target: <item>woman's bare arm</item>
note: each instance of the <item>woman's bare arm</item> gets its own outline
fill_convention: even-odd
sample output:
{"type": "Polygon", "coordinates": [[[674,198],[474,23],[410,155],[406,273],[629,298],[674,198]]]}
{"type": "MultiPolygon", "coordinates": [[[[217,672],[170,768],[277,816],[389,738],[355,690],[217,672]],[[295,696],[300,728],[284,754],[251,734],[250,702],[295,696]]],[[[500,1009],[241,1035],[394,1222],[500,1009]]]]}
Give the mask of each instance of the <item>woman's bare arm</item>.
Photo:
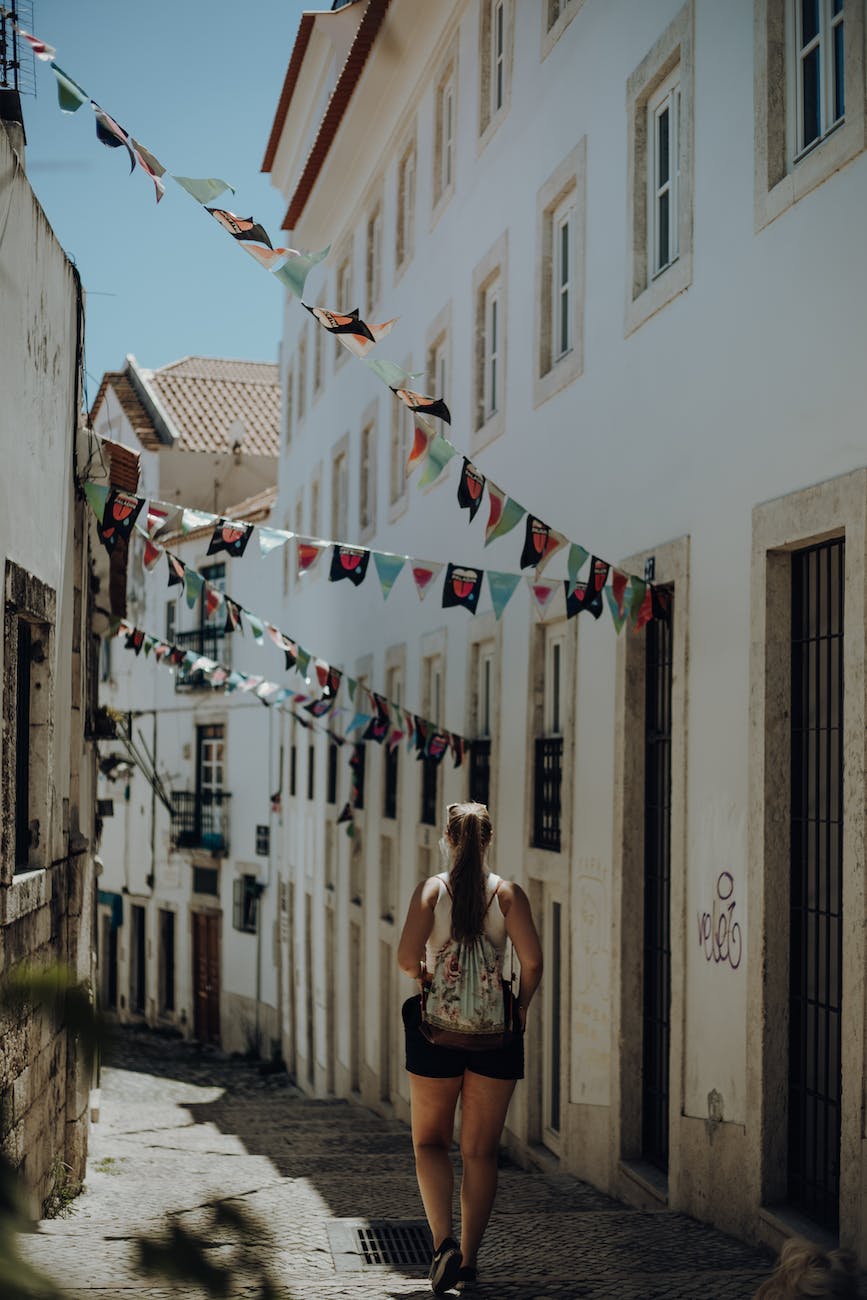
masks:
{"type": "Polygon", "coordinates": [[[397,950],[397,962],[403,973],[413,979],[419,979],[421,975],[421,960],[424,954],[425,945],[434,925],[434,911],[439,893],[439,885],[436,877],[431,877],[417,886],[411,898],[397,950]]]}
{"type": "Polygon", "coordinates": [[[542,948],[533,919],[529,901],[526,894],[518,884],[510,882],[501,889],[502,902],[508,906],[502,907],[507,933],[512,942],[520,964],[521,972],[518,1003],[525,1014],[540,982],[543,970],[542,948]]]}

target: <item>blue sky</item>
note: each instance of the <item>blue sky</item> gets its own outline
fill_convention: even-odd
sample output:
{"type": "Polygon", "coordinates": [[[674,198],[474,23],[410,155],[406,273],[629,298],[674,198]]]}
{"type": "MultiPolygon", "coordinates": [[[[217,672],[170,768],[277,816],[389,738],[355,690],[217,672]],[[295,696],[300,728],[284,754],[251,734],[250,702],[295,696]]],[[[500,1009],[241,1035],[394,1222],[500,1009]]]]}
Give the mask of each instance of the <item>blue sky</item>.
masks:
{"type": "MultiPolygon", "coordinates": [[[[74,116],[60,113],[51,67],[36,61],[37,96],[23,95],[29,179],[60,241],[79,268],[87,295],[86,343],[87,391],[91,403],[104,370],[119,368],[129,352],[144,366],[157,367],[189,354],[276,361],[281,318],[281,289],[172,180],[158,209],[151,180],[138,168],[130,177],[127,151],[106,148],[96,140],[94,115],[86,104],[74,116]]],[[[242,216],[254,215],[267,229],[275,246],[286,241],[280,227],[286,204],[260,168],[303,6],[298,0],[261,0],[250,9],[222,0],[34,0],[34,32],[57,48],[57,64],[171,171],[190,176],[219,176],[237,187],[218,202],[242,216]]]]}

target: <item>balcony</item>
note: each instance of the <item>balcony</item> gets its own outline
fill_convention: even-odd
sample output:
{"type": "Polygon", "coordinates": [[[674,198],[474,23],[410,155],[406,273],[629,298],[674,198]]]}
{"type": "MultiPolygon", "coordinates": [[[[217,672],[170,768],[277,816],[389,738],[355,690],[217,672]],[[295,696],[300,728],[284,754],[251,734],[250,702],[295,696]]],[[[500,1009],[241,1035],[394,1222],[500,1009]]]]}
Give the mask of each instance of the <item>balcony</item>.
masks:
{"type": "Polygon", "coordinates": [[[563,737],[537,737],[535,744],[533,844],[536,848],[559,852],[561,845],[561,798],[563,737]]]}
{"type": "Polygon", "coordinates": [[[173,844],[178,848],[195,848],[207,850],[216,855],[228,854],[229,840],[229,794],[224,791],[203,790],[198,792],[184,791],[172,791],[171,835],[173,844]]]}
{"type": "MultiPolygon", "coordinates": [[[[209,658],[228,668],[231,658],[231,638],[226,636],[222,627],[215,627],[196,628],[191,631],[179,632],[174,635],[174,644],[180,648],[209,658]]],[[[175,676],[175,691],[184,691],[200,689],[211,689],[210,684],[201,671],[191,672],[189,665],[183,664],[178,667],[175,676]]]]}

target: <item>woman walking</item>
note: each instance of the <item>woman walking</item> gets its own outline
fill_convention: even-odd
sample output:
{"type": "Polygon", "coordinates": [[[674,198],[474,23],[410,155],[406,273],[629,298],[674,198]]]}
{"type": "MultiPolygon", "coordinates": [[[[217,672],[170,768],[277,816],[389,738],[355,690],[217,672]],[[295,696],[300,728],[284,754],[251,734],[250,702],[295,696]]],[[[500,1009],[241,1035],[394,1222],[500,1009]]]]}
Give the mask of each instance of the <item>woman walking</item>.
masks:
{"type": "MultiPolygon", "coordinates": [[[[497,1184],[497,1152],[512,1094],[524,1071],[523,1032],[528,1007],[542,976],[542,952],[525,892],[486,869],[486,858],[493,833],[487,807],[473,802],[449,805],[445,839],[450,868],[418,885],[412,897],[398,948],[398,964],[404,973],[420,982],[423,997],[413,996],[402,1005],[406,1037],[406,1065],[410,1078],[412,1134],[418,1183],[434,1246],[429,1282],[435,1295],[456,1286],[468,1294],[475,1285],[477,1253],[493,1207],[497,1184]],[[461,1136],[462,1165],[460,1246],[452,1236],[453,1169],[449,1155],[458,1096],[462,1107],[461,1136]],[[520,985],[514,1010],[514,1030],[503,1020],[502,961],[508,936],[520,963],[520,985]]],[[[507,992],[505,1016],[510,1017],[507,992]]]]}

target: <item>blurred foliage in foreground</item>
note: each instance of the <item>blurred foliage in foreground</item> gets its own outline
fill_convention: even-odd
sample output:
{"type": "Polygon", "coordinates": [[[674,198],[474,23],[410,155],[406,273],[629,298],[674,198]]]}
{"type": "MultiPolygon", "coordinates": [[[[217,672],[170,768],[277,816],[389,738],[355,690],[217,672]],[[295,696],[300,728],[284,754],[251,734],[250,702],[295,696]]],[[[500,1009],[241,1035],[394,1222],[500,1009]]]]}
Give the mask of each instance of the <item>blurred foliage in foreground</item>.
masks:
{"type": "MultiPolygon", "coordinates": [[[[242,1290],[263,1300],[287,1300],[289,1292],[273,1278],[265,1258],[274,1249],[267,1229],[247,1210],[229,1198],[204,1206],[205,1225],[195,1232],[182,1224],[178,1215],[170,1215],[162,1232],[132,1238],[136,1264],[141,1273],[183,1295],[192,1288],[201,1295],[216,1298],[230,1297],[242,1290]],[[219,1249],[219,1263],[208,1256],[219,1249]]],[[[19,1019],[40,1010],[65,1025],[87,1069],[91,1069],[98,1053],[109,1041],[110,1029],[94,1008],[90,988],[62,966],[39,967],[21,964],[0,980],[0,1019],[19,1019]]],[[[0,1155],[0,1296],[5,1300],[68,1300],[62,1287],[22,1257],[20,1250],[20,1234],[32,1232],[35,1226],[26,1211],[22,1183],[16,1170],[0,1155]]],[[[74,1205],[64,1196],[62,1212],[74,1211],[74,1205]]],[[[58,1154],[56,1168],[64,1167],[58,1154]]],[[[45,1208],[53,1208],[50,1196],[45,1208]]]]}

